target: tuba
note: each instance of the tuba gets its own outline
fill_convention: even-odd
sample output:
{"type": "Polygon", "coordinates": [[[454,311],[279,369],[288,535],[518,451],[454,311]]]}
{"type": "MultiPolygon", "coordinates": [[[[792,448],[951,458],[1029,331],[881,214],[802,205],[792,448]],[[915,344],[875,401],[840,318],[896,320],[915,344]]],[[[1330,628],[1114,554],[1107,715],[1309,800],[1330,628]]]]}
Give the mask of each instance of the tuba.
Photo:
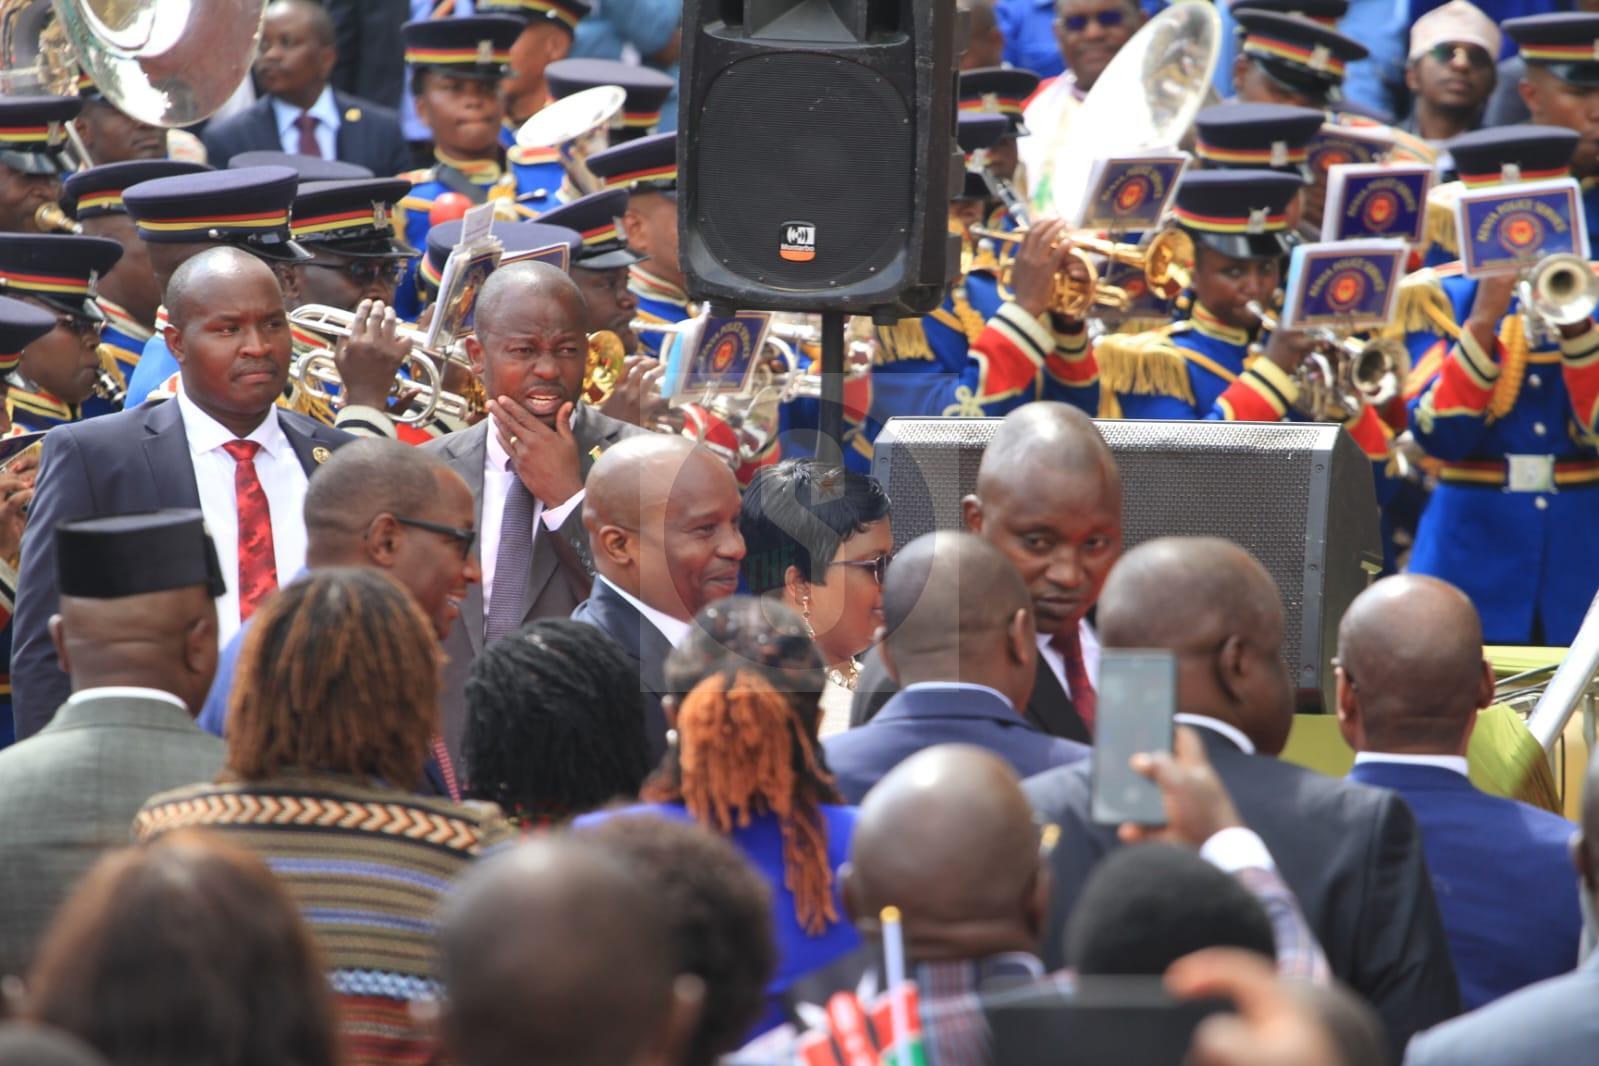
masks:
{"type": "MultiPolygon", "coordinates": [[[[1318,350],[1312,351],[1294,374],[1301,394],[1294,407],[1312,421],[1324,422],[1353,417],[1363,405],[1381,406],[1398,395],[1409,358],[1403,344],[1396,339],[1380,338],[1361,341],[1324,327],[1312,327],[1305,332],[1320,342],[1318,350]]],[[[1277,318],[1257,301],[1250,301],[1246,306],[1265,330],[1273,332],[1281,328],[1277,318]]]]}
{"type": "Polygon", "coordinates": [[[516,134],[517,145],[526,148],[555,148],[568,180],[579,196],[599,192],[603,185],[588,169],[586,162],[590,156],[608,147],[611,124],[621,112],[626,99],[626,91],[617,86],[600,86],[578,92],[549,104],[524,122],[516,134]]]}

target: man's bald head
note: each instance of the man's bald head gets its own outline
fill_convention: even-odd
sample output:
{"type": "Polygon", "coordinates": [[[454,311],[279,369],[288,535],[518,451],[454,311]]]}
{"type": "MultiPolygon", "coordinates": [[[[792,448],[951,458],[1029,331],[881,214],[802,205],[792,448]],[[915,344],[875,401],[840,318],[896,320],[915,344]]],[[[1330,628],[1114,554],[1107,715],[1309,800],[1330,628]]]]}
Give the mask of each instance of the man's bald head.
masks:
{"type": "Polygon", "coordinates": [[[193,586],[108,599],[61,596],[57,615],[50,620],[50,630],[63,670],[70,675],[74,692],[97,687],[150,687],[176,695],[197,715],[216,671],[218,648],[217,616],[213,597],[204,585],[193,586]]]}
{"type": "Polygon", "coordinates": [[[1432,577],[1406,574],[1380,580],[1357,597],[1343,617],[1339,631],[1339,718],[1356,750],[1416,754],[1462,754],[1478,709],[1492,699],[1493,675],[1484,658],[1480,620],[1470,600],[1456,587],[1432,577]]]}
{"type": "Polygon", "coordinates": [[[1279,753],[1292,721],[1292,691],[1281,656],[1283,612],[1279,591],[1265,568],[1240,546],[1217,538],[1170,537],[1148,541],[1124,555],[1111,574],[1100,597],[1097,619],[1101,641],[1108,648],[1163,648],[1179,655],[1178,710],[1217,717],[1242,729],[1264,754],[1279,753]]]}
{"type": "Polygon", "coordinates": [[[206,249],[183,262],[174,272],[165,292],[164,302],[171,324],[181,330],[190,318],[204,307],[207,299],[218,284],[238,279],[264,276],[276,287],[278,278],[267,264],[255,256],[232,246],[222,245],[206,249]]]}
{"type": "Polygon", "coordinates": [[[698,980],[677,975],[669,914],[631,869],[597,843],[573,837],[543,837],[490,858],[471,871],[447,901],[441,915],[439,971],[448,995],[446,1041],[461,1066],[494,1066],[514,1062],[605,1065],[675,1060],[692,1025],[698,980]]]}
{"type": "Polygon", "coordinates": [[[473,322],[477,334],[494,334],[499,330],[511,308],[520,305],[552,302],[561,307],[579,329],[586,323],[587,309],[581,290],[569,275],[549,264],[536,262],[519,262],[494,270],[484,283],[477,297],[473,322]]]}
{"type": "Polygon", "coordinates": [[[584,520],[591,532],[609,524],[637,530],[644,514],[665,504],[684,465],[692,461],[719,462],[713,455],[683,436],[655,433],[629,437],[606,450],[591,468],[586,480],[583,506],[584,520]]]}
{"type": "Polygon", "coordinates": [[[1003,644],[1006,626],[1018,611],[1026,611],[1030,605],[1024,585],[1004,556],[984,540],[963,532],[938,531],[920,536],[898,552],[888,568],[883,589],[883,605],[889,650],[899,671],[921,681],[927,669],[953,671],[991,656],[995,648],[1003,644]]]}
{"type": "Polygon", "coordinates": [[[1039,857],[1039,837],[1029,805],[1009,764],[988,750],[964,745],[941,745],[918,752],[894,768],[867,794],[860,808],[844,882],[846,906],[862,931],[874,931],[880,909],[890,904],[900,908],[912,955],[917,959],[966,958],[1015,950],[1036,952],[1048,895],[1048,874],[1039,857]]]}
{"type": "Polygon", "coordinates": [[[1114,457],[1091,418],[1078,409],[1059,402],[1035,402],[1018,408],[1005,417],[983,454],[976,483],[977,495],[982,498],[996,492],[1024,491],[1041,469],[1076,475],[1091,475],[1102,479],[1103,489],[1120,503],[1120,478],[1114,457]]]}

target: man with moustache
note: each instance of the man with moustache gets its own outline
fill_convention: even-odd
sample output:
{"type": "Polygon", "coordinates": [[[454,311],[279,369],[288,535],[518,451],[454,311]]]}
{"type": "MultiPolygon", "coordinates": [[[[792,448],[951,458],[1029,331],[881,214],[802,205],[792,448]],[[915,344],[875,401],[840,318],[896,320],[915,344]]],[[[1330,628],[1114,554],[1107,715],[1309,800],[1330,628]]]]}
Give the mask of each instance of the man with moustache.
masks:
{"type": "Polygon", "coordinates": [[[149,405],[58,429],[46,438],[28,526],[23,536],[13,662],[13,694],[18,738],[38,732],[64,701],[70,687],[47,633],[59,599],[53,530],[61,521],[174,507],[200,509],[216,544],[228,591],[217,600],[219,639],[226,642],[257,605],[304,566],[306,539],[301,513],[309,473],[350,436],[274,406],[287,381],[291,344],[283,297],[272,269],[250,254],[235,248],[213,248],[189,259],[175,273],[167,291],[166,341],[181,365],[182,388],[174,402],[149,405]]]}
{"type": "Polygon", "coordinates": [[[587,307],[574,280],[551,265],[527,262],[503,267],[489,276],[477,299],[474,334],[466,340],[468,356],[488,395],[488,419],[425,445],[465,480],[476,502],[476,526],[481,536],[482,581],[469,589],[460,616],[443,645],[448,656],[443,707],[444,738],[459,767],[465,723],[464,684],[472,662],[484,646],[536,619],[568,616],[587,594],[591,578],[588,540],[581,515],[585,476],[597,456],[619,440],[644,431],[604,415],[582,402],[581,389],[587,354],[587,307]]]}
{"type": "MultiPolygon", "coordinates": [[[[1094,684],[1099,658],[1099,643],[1086,619],[1121,549],[1121,482],[1114,458],[1090,418],[1071,406],[1053,402],[1036,402],[1008,414],[983,454],[974,493],[963,500],[966,529],[998,547],[1020,574],[1032,600],[1039,654],[1034,686],[1026,707],[1025,720],[1047,734],[1080,742],[1091,741],[1096,698],[1094,684]]],[[[875,651],[863,665],[852,710],[852,726],[868,721],[897,690],[875,651]]]]}

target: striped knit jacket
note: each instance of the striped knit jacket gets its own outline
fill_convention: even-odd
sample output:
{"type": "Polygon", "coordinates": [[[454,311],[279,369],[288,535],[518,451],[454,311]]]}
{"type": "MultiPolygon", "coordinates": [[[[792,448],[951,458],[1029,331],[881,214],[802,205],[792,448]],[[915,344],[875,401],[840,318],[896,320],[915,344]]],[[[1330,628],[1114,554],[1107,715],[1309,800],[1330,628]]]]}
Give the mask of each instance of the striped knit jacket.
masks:
{"type": "Polygon", "coordinates": [[[431,1038],[411,1020],[407,1004],[438,997],[433,944],[437,908],[453,883],[480,854],[514,838],[515,832],[493,804],[456,804],[345,776],[318,774],[286,776],[262,782],[194,785],[153,797],[137,816],[133,833],[144,842],[187,827],[218,831],[260,855],[289,890],[323,952],[337,999],[347,1064],[428,1062],[437,1051],[431,1038]]]}

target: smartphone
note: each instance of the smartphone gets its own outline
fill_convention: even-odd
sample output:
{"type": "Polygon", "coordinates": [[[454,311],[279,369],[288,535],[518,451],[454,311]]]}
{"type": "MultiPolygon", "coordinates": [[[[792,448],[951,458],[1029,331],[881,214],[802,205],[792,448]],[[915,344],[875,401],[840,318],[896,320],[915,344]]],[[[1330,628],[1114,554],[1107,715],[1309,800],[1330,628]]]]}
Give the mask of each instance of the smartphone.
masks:
{"type": "Polygon", "coordinates": [[[1166,821],[1161,795],[1155,783],[1132,769],[1129,758],[1136,753],[1171,752],[1176,704],[1177,665],[1175,655],[1165,650],[1106,649],[1101,656],[1093,756],[1091,814],[1093,822],[1110,826],[1125,823],[1158,826],[1166,821]]]}

